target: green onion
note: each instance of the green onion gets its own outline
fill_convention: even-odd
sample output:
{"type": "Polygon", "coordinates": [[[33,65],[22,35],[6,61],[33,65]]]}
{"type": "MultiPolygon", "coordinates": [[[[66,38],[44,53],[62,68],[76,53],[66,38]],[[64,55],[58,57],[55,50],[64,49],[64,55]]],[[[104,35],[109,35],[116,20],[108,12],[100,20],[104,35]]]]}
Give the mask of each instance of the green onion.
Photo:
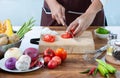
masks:
{"type": "Polygon", "coordinates": [[[34,21],[32,17],[29,21],[25,22],[22,26],[17,32],[16,34],[21,38],[28,32],[31,30],[32,30],[32,28],[34,25],[35,19],[34,21]]]}

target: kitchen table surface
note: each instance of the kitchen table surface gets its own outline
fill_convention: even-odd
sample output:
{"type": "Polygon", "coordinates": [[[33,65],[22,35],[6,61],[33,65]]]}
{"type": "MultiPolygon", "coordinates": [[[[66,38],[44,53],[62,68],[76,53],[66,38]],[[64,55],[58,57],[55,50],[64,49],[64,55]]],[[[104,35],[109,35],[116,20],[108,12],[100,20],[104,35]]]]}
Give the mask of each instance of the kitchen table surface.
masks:
{"type": "MultiPolygon", "coordinates": [[[[80,74],[80,72],[84,71],[89,68],[91,68],[97,65],[93,63],[91,64],[83,60],[83,54],[70,54],[66,57],[68,58],[59,66],[54,69],[49,69],[45,67],[43,67],[37,70],[31,72],[21,73],[15,73],[7,72],[1,69],[0,70],[0,78],[84,78],[82,77],[87,78],[105,78],[103,77],[98,73],[96,76],[97,77],[93,77],[86,74],[80,74]]],[[[38,48],[38,45],[32,44],[30,43],[30,39],[35,38],[39,38],[40,36],[40,32],[42,28],[43,27],[35,26],[31,31],[26,34],[24,38],[20,47],[20,49],[24,51],[25,48],[29,47],[33,47],[38,48]]],[[[93,32],[93,37],[95,44],[95,49],[98,49],[103,46],[107,44],[107,39],[100,39],[95,36],[93,32]]],[[[114,33],[120,34],[119,31],[120,27],[118,26],[107,26],[109,27],[105,27],[110,30],[114,33]]],[[[65,28],[64,27],[60,27],[54,26],[55,27],[50,27],[51,29],[56,30],[65,30],[65,28]]],[[[98,27],[99,26],[92,26],[88,28],[88,30],[94,32],[92,31],[98,27]]],[[[120,70],[120,66],[112,65],[114,66],[118,69],[116,70],[120,70]]],[[[113,75],[110,75],[110,78],[117,78],[113,75]]],[[[18,30],[19,27],[13,27],[13,29],[18,30]]],[[[105,52],[99,57],[100,58],[105,55],[105,52]]],[[[118,78],[120,78],[119,76],[118,78]]]]}

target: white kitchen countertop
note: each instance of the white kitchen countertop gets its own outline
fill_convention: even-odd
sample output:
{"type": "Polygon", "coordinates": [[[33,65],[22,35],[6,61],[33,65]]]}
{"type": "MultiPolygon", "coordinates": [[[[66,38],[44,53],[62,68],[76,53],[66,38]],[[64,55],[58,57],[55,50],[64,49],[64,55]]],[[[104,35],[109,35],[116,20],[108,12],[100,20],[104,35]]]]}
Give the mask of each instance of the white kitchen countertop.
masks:
{"type": "MultiPolygon", "coordinates": [[[[32,29],[32,30],[25,34],[25,36],[21,44],[20,48],[23,52],[26,48],[31,47],[38,48],[38,45],[32,44],[30,43],[30,39],[35,38],[40,38],[40,33],[43,27],[39,26],[34,26],[32,29]]],[[[120,26],[107,26],[105,27],[113,33],[118,34],[118,38],[120,38],[120,26]]],[[[16,32],[20,27],[18,26],[13,26],[13,28],[16,32]]]]}

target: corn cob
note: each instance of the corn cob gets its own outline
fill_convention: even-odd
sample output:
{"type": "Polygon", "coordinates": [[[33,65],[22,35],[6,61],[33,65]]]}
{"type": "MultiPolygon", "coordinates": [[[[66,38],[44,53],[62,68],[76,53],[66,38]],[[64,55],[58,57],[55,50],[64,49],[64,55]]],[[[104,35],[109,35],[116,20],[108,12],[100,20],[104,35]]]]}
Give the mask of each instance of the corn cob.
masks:
{"type": "Polygon", "coordinates": [[[106,68],[109,72],[110,73],[112,74],[116,72],[116,68],[115,68],[109,64],[108,64],[101,60],[97,59],[96,60],[97,62],[106,68]]]}
{"type": "Polygon", "coordinates": [[[107,69],[103,66],[100,64],[98,65],[98,69],[102,76],[103,75],[105,77],[109,78],[109,73],[107,69]]]}

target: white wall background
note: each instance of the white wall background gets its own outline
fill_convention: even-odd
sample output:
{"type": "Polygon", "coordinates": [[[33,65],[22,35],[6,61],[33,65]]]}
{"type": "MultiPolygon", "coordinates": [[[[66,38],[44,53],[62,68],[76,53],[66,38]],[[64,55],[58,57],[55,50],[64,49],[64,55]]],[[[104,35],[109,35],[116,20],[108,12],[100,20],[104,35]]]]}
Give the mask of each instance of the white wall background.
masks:
{"type": "Polygon", "coordinates": [[[108,25],[113,26],[118,26],[119,25],[120,27],[120,7],[119,9],[120,5],[120,0],[106,0],[108,1],[104,8],[105,8],[105,13],[107,18],[108,24],[108,25]]]}
{"type": "MultiPolygon", "coordinates": [[[[41,12],[41,8],[43,4],[43,0],[0,0],[0,20],[4,20],[8,18],[11,19],[13,25],[21,25],[26,21],[32,17],[34,17],[34,18],[36,21],[35,25],[40,25],[41,12]]],[[[119,25],[120,27],[120,7],[119,9],[120,5],[120,0],[108,0],[108,2],[105,7],[105,13],[107,18],[108,24],[108,25],[113,26],[117,25],[117,26],[119,25]]]]}
{"type": "Polygon", "coordinates": [[[0,20],[2,20],[2,21],[9,18],[12,22],[12,24],[18,26],[16,25],[21,25],[26,21],[32,17],[34,17],[35,21],[36,19],[35,25],[40,25],[41,12],[41,8],[43,3],[43,0],[0,0],[0,20]]]}

